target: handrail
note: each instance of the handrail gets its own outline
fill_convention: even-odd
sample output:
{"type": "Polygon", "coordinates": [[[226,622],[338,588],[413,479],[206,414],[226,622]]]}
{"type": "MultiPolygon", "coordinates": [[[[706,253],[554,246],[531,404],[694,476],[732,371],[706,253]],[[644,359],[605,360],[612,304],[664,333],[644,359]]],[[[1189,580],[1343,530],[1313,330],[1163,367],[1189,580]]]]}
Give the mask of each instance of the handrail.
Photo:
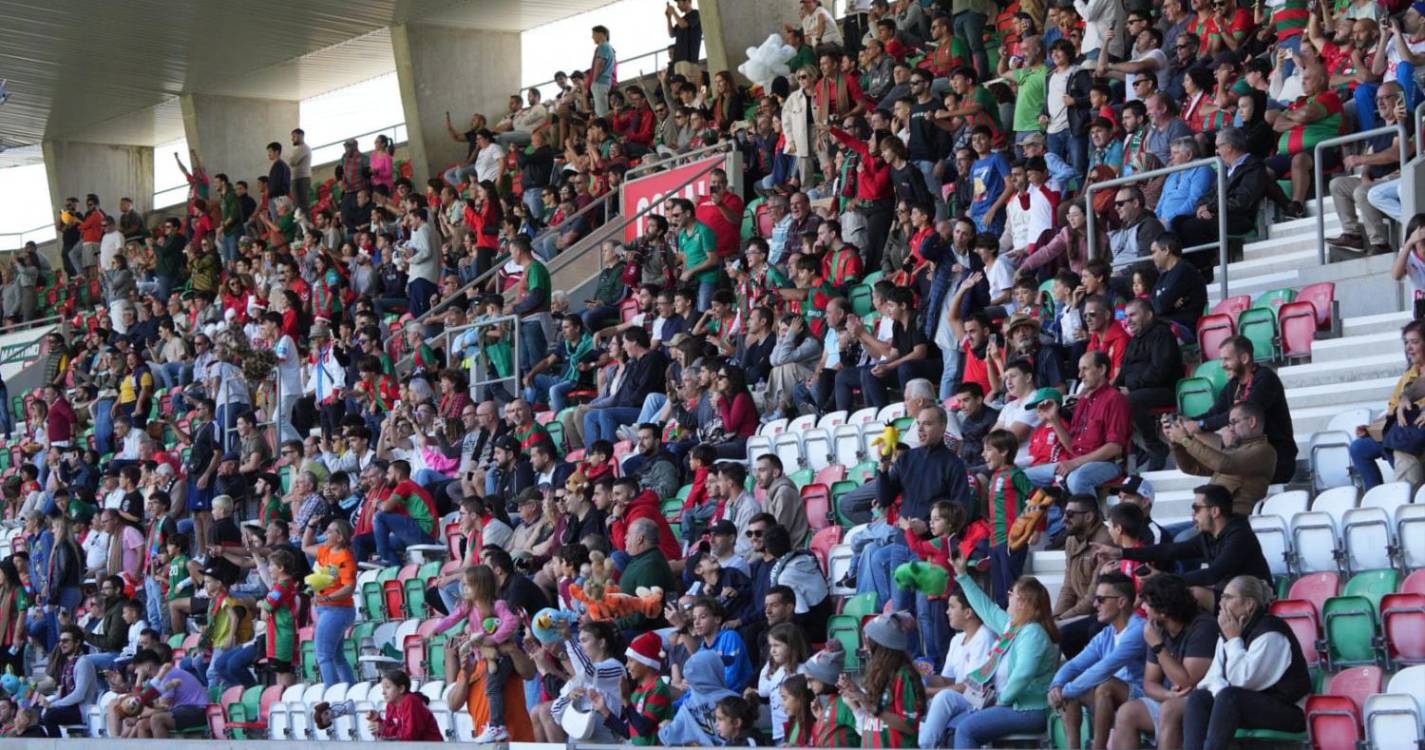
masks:
{"type": "Polygon", "coordinates": [[[558,225],[547,225],[542,229],[530,240],[533,244],[554,233],[566,223],[578,217],[586,217],[599,207],[604,209],[604,215],[607,219],[609,214],[607,210],[610,197],[618,194],[613,191],[607,191],[596,199],[587,204],[582,208],[577,209],[574,213],[567,217],[558,225]]]}
{"type": "MultiPolygon", "coordinates": [[[[1422,100],[1420,104],[1414,109],[1414,122],[1416,134],[1422,133],[1421,123],[1422,125],[1422,118],[1425,118],[1425,100],[1422,100]]],[[[1425,154],[1425,141],[1418,137],[1416,139],[1416,156],[1419,157],[1425,154]]]]}
{"type": "MultiPolygon", "coordinates": [[[[1194,161],[1089,184],[1083,189],[1086,205],[1093,206],[1092,194],[1097,190],[1110,188],[1206,166],[1212,166],[1217,174],[1217,214],[1219,237],[1217,243],[1221,268],[1220,288],[1222,299],[1228,298],[1228,238],[1226,209],[1227,175],[1226,165],[1221,158],[1215,156],[1194,161]]],[[[1086,238],[1090,252],[1096,252],[1095,233],[1096,211],[1089,210],[1087,220],[1086,238]]],[[[1184,251],[1196,252],[1212,247],[1210,242],[1184,251]]],[[[1142,262],[1140,257],[1114,265],[1127,265],[1142,262]]]]}
{"type": "MultiPolygon", "coordinates": [[[[655,57],[653,69],[655,72],[660,69],[656,62],[659,55],[668,55],[668,49],[665,47],[624,59],[615,61],[615,71],[618,66],[625,65],[644,58],[651,57],[655,57]]],[[[522,90],[535,89],[540,89],[542,96],[544,93],[544,87],[552,85],[557,82],[552,78],[547,80],[521,87],[522,90]]],[[[644,75],[640,68],[640,76],[644,75]]]]}
{"type": "Polygon", "coordinates": [[[1408,138],[1406,128],[1402,122],[1365,131],[1331,138],[1316,144],[1314,151],[1314,183],[1316,194],[1316,218],[1318,257],[1318,264],[1325,265],[1328,261],[1325,239],[1325,226],[1324,203],[1325,193],[1324,170],[1322,160],[1323,150],[1328,147],[1338,146],[1369,139],[1391,132],[1396,132],[1401,170],[1409,159],[1407,151],[1408,138]]]}
{"type": "MultiPolygon", "coordinates": [[[[662,201],[651,202],[642,209],[629,216],[621,216],[616,225],[605,224],[600,231],[605,233],[605,239],[622,235],[628,227],[656,210],[661,210],[664,204],[668,198],[677,197],[683,190],[714,170],[725,168],[725,160],[710,163],[699,170],[682,183],[668,191],[662,201]]],[[[603,255],[599,254],[599,268],[603,271],[603,255]]],[[[670,232],[675,230],[670,227],[670,232]]]]}
{"type": "MultiPolygon", "coordinates": [[[[457,327],[445,329],[441,335],[447,360],[446,364],[447,368],[458,369],[453,352],[452,340],[455,336],[471,329],[477,329],[510,324],[512,347],[512,373],[508,376],[479,379],[476,371],[470,374],[469,390],[473,393],[479,394],[479,387],[512,381],[514,386],[511,396],[520,397],[520,315],[510,314],[486,320],[481,320],[457,327]]],[[[493,364],[487,358],[485,367],[490,375],[497,376],[493,369],[493,364]]]]}
{"type": "Polygon", "coordinates": [[[696,160],[705,154],[709,154],[718,151],[725,151],[730,150],[734,140],[725,140],[687,152],[649,162],[644,162],[626,172],[624,178],[625,182],[641,176],[646,172],[651,172],[660,167],[674,166],[676,162],[688,163],[696,160]]]}

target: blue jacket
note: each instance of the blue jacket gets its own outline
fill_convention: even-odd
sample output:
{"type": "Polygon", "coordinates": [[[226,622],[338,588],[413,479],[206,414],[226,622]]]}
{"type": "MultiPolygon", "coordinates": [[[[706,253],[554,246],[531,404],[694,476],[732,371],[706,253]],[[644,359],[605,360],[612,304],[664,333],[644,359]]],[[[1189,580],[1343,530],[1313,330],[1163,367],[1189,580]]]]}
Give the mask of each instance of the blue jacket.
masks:
{"type": "Polygon", "coordinates": [[[1156,212],[1161,222],[1167,227],[1176,216],[1190,216],[1195,213],[1197,202],[1209,191],[1216,173],[1211,168],[1204,166],[1169,174],[1164,184],[1156,212]]]}
{"type": "Polygon", "coordinates": [[[1116,634],[1112,626],[1103,628],[1076,657],[1060,666],[1051,683],[1051,687],[1060,687],[1065,698],[1080,698],[1111,677],[1116,677],[1132,687],[1141,688],[1146,660],[1146,647],[1143,637],[1144,619],[1135,613],[1130,619],[1117,645],[1114,643],[1116,634]]]}
{"type": "MultiPolygon", "coordinates": [[[[946,297],[952,295],[965,276],[983,270],[983,261],[973,251],[969,255],[970,262],[959,275],[952,270],[956,262],[956,256],[953,250],[953,240],[944,238],[938,232],[930,235],[922,245],[922,255],[926,260],[936,264],[930,287],[927,305],[924,309],[923,331],[928,341],[934,341],[937,328],[942,318],[940,313],[946,297]]],[[[983,281],[967,293],[966,300],[973,298],[979,301],[975,308],[988,304],[988,281],[983,281]]]]}
{"type": "Polygon", "coordinates": [[[967,482],[967,472],[964,462],[942,442],[935,445],[913,448],[891,464],[890,470],[878,472],[878,504],[882,507],[890,507],[898,494],[902,496],[900,516],[910,518],[928,519],[932,502],[941,499],[949,499],[965,507],[967,520],[978,517],[977,504],[967,482]]]}

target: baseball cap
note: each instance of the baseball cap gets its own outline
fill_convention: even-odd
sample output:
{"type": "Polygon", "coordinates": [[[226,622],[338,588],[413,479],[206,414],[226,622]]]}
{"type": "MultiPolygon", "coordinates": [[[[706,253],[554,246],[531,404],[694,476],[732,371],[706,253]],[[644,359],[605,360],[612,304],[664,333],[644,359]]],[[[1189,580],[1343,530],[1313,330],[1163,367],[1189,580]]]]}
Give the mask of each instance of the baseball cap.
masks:
{"type": "Polygon", "coordinates": [[[1119,495],[1135,495],[1140,496],[1147,500],[1149,503],[1153,502],[1155,494],[1153,486],[1150,480],[1138,475],[1134,475],[1127,478],[1120,486],[1119,491],[1119,495]]]}
{"type": "Polygon", "coordinates": [[[1051,400],[1058,404],[1062,405],[1063,401],[1063,395],[1058,389],[1046,387],[1037,390],[1027,399],[1025,407],[1035,407],[1042,402],[1051,400]]]}
{"type": "Polygon", "coordinates": [[[737,536],[737,531],[736,526],[729,520],[723,519],[714,524],[710,529],[710,534],[714,536],[737,536]]]}

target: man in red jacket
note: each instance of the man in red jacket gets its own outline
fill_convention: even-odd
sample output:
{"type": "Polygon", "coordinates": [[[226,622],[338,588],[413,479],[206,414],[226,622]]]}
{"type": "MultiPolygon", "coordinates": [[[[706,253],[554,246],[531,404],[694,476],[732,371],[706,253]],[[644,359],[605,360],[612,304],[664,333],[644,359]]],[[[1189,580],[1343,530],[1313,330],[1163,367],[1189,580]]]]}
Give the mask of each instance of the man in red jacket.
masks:
{"type": "Polygon", "coordinates": [[[640,490],[637,480],[626,477],[615,481],[612,492],[612,516],[610,524],[610,535],[614,548],[625,551],[628,531],[634,521],[640,518],[649,518],[659,527],[659,549],[668,560],[677,560],[682,557],[680,545],[661,509],[661,500],[653,490],[640,490]]]}

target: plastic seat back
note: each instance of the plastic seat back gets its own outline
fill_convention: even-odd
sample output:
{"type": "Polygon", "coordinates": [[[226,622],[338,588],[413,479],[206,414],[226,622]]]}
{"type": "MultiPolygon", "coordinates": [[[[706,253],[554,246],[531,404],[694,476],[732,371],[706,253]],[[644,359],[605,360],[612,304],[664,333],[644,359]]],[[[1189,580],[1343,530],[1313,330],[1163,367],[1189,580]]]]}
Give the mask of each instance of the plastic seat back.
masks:
{"type": "Polygon", "coordinates": [[[1261,515],[1275,515],[1289,521],[1296,513],[1309,511],[1310,494],[1303,490],[1281,491],[1266,498],[1262,506],[1261,515]]]}
{"type": "Polygon", "coordinates": [[[1326,601],[1340,593],[1341,581],[1339,574],[1332,572],[1321,572],[1303,575],[1293,583],[1288,594],[1289,598],[1310,602],[1313,606],[1315,614],[1319,618],[1326,601]]]}
{"type": "Polygon", "coordinates": [[[845,530],[839,526],[829,526],[814,533],[809,547],[821,564],[823,573],[829,574],[829,560],[832,549],[841,542],[845,530]]]}
{"type": "Polygon", "coordinates": [[[1344,669],[1332,676],[1327,686],[1326,693],[1335,696],[1344,697],[1350,700],[1358,712],[1363,711],[1365,702],[1370,695],[1381,692],[1384,687],[1384,671],[1377,665],[1369,665],[1344,669]]]}
{"type": "Polygon", "coordinates": [[[1215,398],[1212,382],[1205,378],[1191,377],[1179,381],[1176,391],[1178,412],[1184,416],[1191,418],[1197,418],[1209,412],[1215,403],[1215,398]]]}
{"type": "Polygon", "coordinates": [[[1312,504],[1311,511],[1316,512],[1321,512],[1329,514],[1335,522],[1338,532],[1346,510],[1357,507],[1359,495],[1354,487],[1340,487],[1318,494],[1312,504]]]}
{"type": "Polygon", "coordinates": [[[852,413],[847,420],[847,424],[855,425],[859,427],[867,423],[871,423],[876,422],[876,416],[879,410],[874,407],[867,407],[852,413]]]}
{"type": "Polygon", "coordinates": [[[1296,555],[1298,570],[1304,573],[1321,572],[1334,572],[1340,570],[1340,564],[1338,559],[1339,545],[1335,521],[1329,513],[1314,511],[1296,514],[1291,520],[1292,528],[1291,546],[1296,555]]]}
{"type": "Polygon", "coordinates": [[[1382,598],[1386,595],[1395,592],[1400,581],[1400,576],[1398,571],[1388,568],[1363,571],[1355,574],[1346,583],[1342,592],[1342,596],[1361,596],[1370,600],[1373,609],[1378,609],[1382,598]]]}
{"type": "Polygon", "coordinates": [[[841,424],[834,429],[832,440],[836,463],[848,468],[859,463],[861,459],[861,441],[860,428],[857,424],[841,424]]]}
{"type": "Polygon", "coordinates": [[[827,639],[840,641],[844,649],[845,656],[844,669],[849,672],[854,672],[860,668],[859,659],[859,653],[861,646],[861,618],[855,615],[832,615],[827,621],[827,639]]]}
{"type": "Polygon", "coordinates": [[[1336,695],[1312,695],[1307,698],[1305,709],[1308,732],[1311,738],[1311,745],[1314,750],[1355,750],[1362,734],[1361,721],[1361,709],[1352,702],[1350,698],[1336,695]]]}
{"type": "Polygon", "coordinates": [[[1352,482],[1349,448],[1352,437],[1347,432],[1327,431],[1312,434],[1309,450],[1313,489],[1319,492],[1333,488],[1350,486],[1352,482]]]}
{"type": "Polygon", "coordinates": [[[1278,318],[1283,356],[1289,360],[1310,358],[1317,325],[1316,311],[1314,306],[1307,302],[1293,302],[1283,305],[1278,311],[1278,318]]]}
{"type": "Polygon", "coordinates": [[[819,472],[829,467],[832,463],[834,458],[831,451],[831,439],[827,430],[816,428],[810,428],[803,433],[803,449],[807,465],[814,471],[819,472]]]}
{"type": "Polygon", "coordinates": [[[814,532],[819,531],[831,525],[830,512],[830,494],[829,489],[826,485],[811,483],[802,488],[801,495],[810,526],[814,532]]]}
{"type": "Polygon", "coordinates": [[[1387,650],[1387,664],[1412,664],[1425,663],[1425,594],[1413,593],[1397,593],[1384,596],[1380,605],[1382,629],[1387,650]]]}
{"type": "Polygon", "coordinates": [[[1280,288],[1261,293],[1253,302],[1251,309],[1266,309],[1275,311],[1284,305],[1295,300],[1296,290],[1289,288],[1280,288]]]}
{"type": "Polygon", "coordinates": [[[773,441],[774,451],[781,461],[785,471],[789,474],[805,465],[801,435],[788,431],[775,436],[773,441]]]}
{"type": "Polygon", "coordinates": [[[826,414],[818,421],[817,427],[828,431],[833,431],[835,427],[846,424],[849,414],[845,411],[834,411],[826,414]]]}
{"type": "Polygon", "coordinates": [[[747,439],[746,444],[747,458],[749,465],[755,465],[756,460],[761,456],[773,453],[773,445],[771,437],[764,435],[754,435],[747,439]]]}
{"type": "Polygon", "coordinates": [[[818,470],[814,480],[816,483],[823,484],[829,487],[836,482],[843,480],[846,475],[846,466],[838,463],[835,463],[818,470]]]}
{"type": "Polygon", "coordinates": [[[1290,554],[1289,531],[1285,521],[1280,516],[1252,516],[1250,520],[1251,527],[1258,539],[1262,552],[1268,563],[1273,575],[1288,575],[1290,571],[1290,554]]]}
{"type": "Polygon", "coordinates": [[[1391,516],[1383,509],[1376,507],[1362,507],[1348,510],[1343,519],[1342,541],[1346,552],[1347,568],[1352,571],[1363,571],[1389,567],[1393,564],[1392,549],[1391,516]]]}
{"type": "MultiPolygon", "coordinates": [[[[1418,570],[1425,567],[1425,505],[1418,502],[1399,507],[1396,512],[1395,525],[1396,538],[1399,542],[1400,562],[1408,570],[1418,570]]],[[[1410,578],[1415,578],[1417,574],[1412,574],[1410,578]]]]}
{"type": "Polygon", "coordinates": [[[1203,360],[1219,358],[1222,344],[1236,333],[1235,317],[1224,314],[1208,314],[1199,319],[1197,327],[1197,338],[1203,360]]]}
{"type": "Polygon", "coordinates": [[[1193,377],[1203,378],[1209,381],[1212,385],[1214,397],[1219,394],[1227,385],[1230,379],[1227,374],[1220,358],[1205,359],[1193,371],[1193,377]]]}
{"type": "Polygon", "coordinates": [[[1344,432],[1354,436],[1358,427],[1368,425],[1373,419],[1372,409],[1363,407],[1343,410],[1337,413],[1328,421],[1326,430],[1344,432]]]}
{"type": "Polygon", "coordinates": [[[786,431],[788,420],[784,419],[776,419],[768,422],[762,425],[757,434],[773,438],[786,431]]]}
{"type": "Polygon", "coordinates": [[[789,421],[786,429],[790,432],[804,432],[816,426],[816,415],[813,414],[809,415],[803,415],[789,421]]]}
{"type": "Polygon", "coordinates": [[[1314,667],[1320,662],[1316,644],[1320,637],[1320,626],[1316,608],[1311,602],[1299,599],[1281,599],[1272,603],[1269,608],[1270,613],[1282,619],[1291,629],[1301,649],[1309,667],[1314,667]]]}
{"type": "Polygon", "coordinates": [[[1235,322],[1242,311],[1244,311],[1252,306],[1252,298],[1248,295],[1239,295],[1225,298],[1212,308],[1211,314],[1220,314],[1228,316],[1231,321],[1235,322]]]}
{"type": "Polygon", "coordinates": [[[828,580],[831,585],[831,593],[836,596],[844,596],[854,593],[854,590],[841,585],[842,580],[850,569],[853,552],[849,544],[843,542],[832,549],[828,556],[828,580]]]}
{"type": "Polygon", "coordinates": [[[1353,595],[1344,595],[1328,599],[1323,608],[1322,626],[1327,647],[1328,668],[1336,668],[1343,665],[1372,664],[1378,659],[1374,643],[1377,621],[1375,604],[1367,596],[1353,595]]]}
{"type": "Polygon", "coordinates": [[[1334,282],[1319,282],[1302,287],[1297,293],[1295,299],[1296,303],[1309,303],[1313,305],[1315,313],[1317,329],[1322,330],[1330,329],[1334,312],[1334,295],[1335,287],[1334,282]]]}
{"type": "Polygon", "coordinates": [[[1421,708],[1417,698],[1410,694],[1386,693],[1374,695],[1367,699],[1365,706],[1365,737],[1370,746],[1383,750],[1390,748],[1415,748],[1422,739],[1421,708]]]}
{"type": "Polygon", "coordinates": [[[1278,331],[1274,309],[1255,307],[1241,313],[1238,323],[1238,334],[1244,336],[1252,342],[1256,360],[1263,362],[1275,361],[1281,358],[1277,341],[1278,331]]]}

